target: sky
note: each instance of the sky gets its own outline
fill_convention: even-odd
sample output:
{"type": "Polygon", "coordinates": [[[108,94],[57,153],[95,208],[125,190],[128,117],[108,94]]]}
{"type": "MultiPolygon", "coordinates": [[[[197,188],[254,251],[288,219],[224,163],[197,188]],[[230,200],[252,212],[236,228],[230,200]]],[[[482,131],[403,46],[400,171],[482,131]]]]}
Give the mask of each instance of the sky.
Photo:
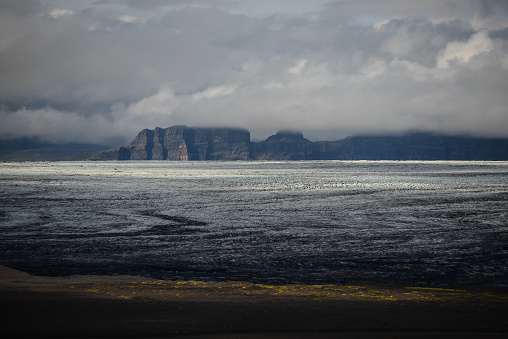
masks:
{"type": "Polygon", "coordinates": [[[128,143],[144,128],[166,127],[183,124],[198,127],[235,127],[249,129],[252,140],[262,140],[281,129],[301,131],[310,140],[337,140],[351,135],[392,134],[420,131],[488,137],[508,137],[508,1],[504,0],[312,0],[79,0],[0,0],[0,138],[32,136],[55,142],[128,143]]]}

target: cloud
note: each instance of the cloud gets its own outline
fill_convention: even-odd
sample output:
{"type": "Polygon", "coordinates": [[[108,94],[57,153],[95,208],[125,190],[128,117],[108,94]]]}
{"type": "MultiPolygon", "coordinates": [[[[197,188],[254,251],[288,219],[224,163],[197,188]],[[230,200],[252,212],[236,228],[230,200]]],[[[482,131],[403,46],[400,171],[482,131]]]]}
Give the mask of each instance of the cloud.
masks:
{"type": "Polygon", "coordinates": [[[224,96],[229,95],[235,92],[237,85],[232,84],[230,85],[226,85],[214,87],[211,87],[205,90],[200,92],[193,95],[193,99],[196,101],[199,100],[208,99],[212,99],[224,96]]]}
{"type": "Polygon", "coordinates": [[[121,15],[118,19],[123,22],[132,23],[138,22],[142,22],[145,21],[135,16],[127,14],[123,14],[125,15],[121,15]]]}
{"type": "Polygon", "coordinates": [[[175,99],[174,94],[170,88],[162,87],[156,94],[152,95],[132,104],[127,108],[127,112],[134,116],[138,116],[145,117],[155,115],[169,115],[174,108],[175,104],[175,99]]]}
{"type": "Polygon", "coordinates": [[[365,63],[361,69],[362,74],[369,79],[373,79],[374,78],[383,75],[387,70],[387,66],[386,64],[383,60],[375,58],[370,60],[366,65],[365,63]]]}
{"type": "Polygon", "coordinates": [[[171,125],[171,116],[178,103],[173,92],[169,87],[162,86],[156,94],[150,95],[136,102],[132,102],[127,106],[123,103],[116,103],[111,107],[112,117],[109,124],[111,130],[118,134],[123,134],[127,133],[133,135],[142,129],[148,126],[157,127],[167,127],[171,125]]]}
{"type": "Polygon", "coordinates": [[[0,133],[31,134],[68,140],[97,140],[118,136],[132,139],[140,129],[182,124],[205,126],[235,126],[249,129],[254,138],[264,138],[282,128],[300,129],[311,139],[329,139],[362,133],[390,133],[417,129],[507,137],[508,114],[504,108],[508,106],[505,90],[508,86],[508,16],[504,2],[467,0],[427,1],[365,0],[309,3],[298,2],[297,8],[283,12],[286,1],[271,5],[267,2],[201,1],[112,1],[63,1],[3,2],[0,8],[0,101],[3,126],[0,133]]]}
{"type": "Polygon", "coordinates": [[[62,9],[56,8],[52,10],[49,13],[50,16],[56,19],[60,17],[66,16],[70,16],[74,14],[75,14],[75,12],[71,10],[67,9],[62,9]]]}
{"type": "Polygon", "coordinates": [[[494,46],[494,42],[489,38],[487,30],[484,29],[474,34],[473,34],[467,42],[449,42],[444,50],[440,54],[437,59],[437,66],[440,68],[448,68],[450,63],[451,62],[455,62],[466,66],[475,56],[487,54],[493,50],[494,46]]]}
{"type": "Polygon", "coordinates": [[[0,111],[0,116],[2,123],[0,126],[0,135],[14,137],[33,136],[40,137],[46,140],[54,142],[79,142],[98,143],[108,141],[108,127],[111,125],[100,115],[85,117],[73,112],[58,111],[49,107],[38,109],[32,109],[22,108],[14,112],[5,111],[0,111]]]}
{"type": "Polygon", "coordinates": [[[331,2],[326,10],[327,14],[331,16],[352,17],[383,17],[387,16],[394,17],[405,17],[409,16],[428,17],[442,17],[469,18],[472,12],[477,13],[485,17],[501,12],[506,15],[508,8],[506,1],[502,0],[435,0],[417,1],[395,0],[345,0],[339,1],[331,2]]]}
{"type": "Polygon", "coordinates": [[[297,75],[301,74],[301,73],[304,68],[307,61],[306,59],[301,59],[293,66],[287,69],[288,74],[297,75]]]}
{"type": "Polygon", "coordinates": [[[30,109],[23,107],[16,111],[0,110],[0,116],[3,123],[0,127],[0,135],[8,135],[17,137],[26,135],[40,137],[44,139],[56,142],[64,141],[87,142],[106,142],[119,136],[134,135],[147,126],[169,126],[171,115],[177,104],[174,94],[171,89],[162,86],[157,93],[146,97],[136,102],[132,102],[127,106],[123,103],[116,103],[112,105],[109,117],[100,114],[86,115],[81,115],[75,112],[60,111],[50,107],[46,107],[39,109],[30,109]]]}

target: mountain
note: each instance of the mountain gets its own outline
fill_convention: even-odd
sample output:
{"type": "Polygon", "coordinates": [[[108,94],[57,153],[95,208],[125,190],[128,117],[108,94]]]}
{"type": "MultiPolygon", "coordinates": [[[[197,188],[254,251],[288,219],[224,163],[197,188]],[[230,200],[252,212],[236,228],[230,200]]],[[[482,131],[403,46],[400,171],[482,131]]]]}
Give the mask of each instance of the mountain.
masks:
{"type": "Polygon", "coordinates": [[[261,142],[250,142],[250,134],[247,130],[231,128],[197,128],[180,125],[167,128],[144,129],[130,144],[93,154],[88,160],[175,160],[179,161],[200,160],[368,160],[508,160],[508,139],[494,139],[436,135],[428,133],[416,133],[399,136],[357,136],[335,141],[319,141],[313,142],[305,138],[301,132],[281,131],[261,142]]]}
{"type": "Polygon", "coordinates": [[[174,126],[164,129],[159,127],[154,130],[143,129],[130,144],[94,154],[89,160],[175,160],[179,161],[200,160],[251,160],[251,151],[250,132],[242,129],[224,128],[195,128],[184,126],[174,126]]]}
{"type": "Polygon", "coordinates": [[[108,146],[92,144],[57,144],[45,142],[34,138],[15,138],[17,139],[0,140],[0,161],[46,161],[69,160],[83,160],[88,158],[90,154],[108,149],[108,146]]]}
{"type": "Polygon", "coordinates": [[[508,160],[508,139],[468,138],[470,137],[436,135],[427,133],[415,133],[399,136],[361,136],[351,137],[338,141],[313,143],[317,149],[315,153],[317,159],[354,160],[471,160],[492,160],[497,161],[508,160]]]}
{"type": "Polygon", "coordinates": [[[508,160],[508,139],[478,138],[439,135],[427,133],[415,133],[397,136],[356,136],[334,141],[311,141],[305,138],[301,132],[282,130],[260,142],[250,142],[250,131],[233,128],[199,128],[180,125],[166,128],[143,129],[130,144],[110,149],[106,146],[90,144],[54,144],[31,138],[22,138],[7,140],[0,139],[0,161],[112,160],[170,160],[174,161],[213,160],[229,161],[234,160],[496,160],[508,160]]]}
{"type": "Polygon", "coordinates": [[[307,160],[313,158],[313,143],[304,137],[301,132],[287,131],[278,131],[276,134],[269,137],[264,141],[254,143],[252,148],[253,152],[251,155],[253,159],[260,160],[307,160]]]}

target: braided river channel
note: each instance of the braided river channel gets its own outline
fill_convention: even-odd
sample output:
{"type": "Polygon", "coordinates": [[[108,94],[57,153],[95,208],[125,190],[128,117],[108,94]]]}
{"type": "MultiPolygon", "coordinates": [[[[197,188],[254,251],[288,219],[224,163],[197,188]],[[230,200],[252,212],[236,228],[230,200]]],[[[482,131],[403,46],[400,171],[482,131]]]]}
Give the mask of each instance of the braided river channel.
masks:
{"type": "Polygon", "coordinates": [[[0,163],[0,264],[39,275],[58,276],[81,274],[135,275],[170,280],[237,281],[277,284],[297,283],[318,284],[338,284],[372,282],[427,286],[446,285],[508,285],[508,162],[311,161],[299,162],[208,162],[127,161],[123,162],[44,162],[0,163]]]}

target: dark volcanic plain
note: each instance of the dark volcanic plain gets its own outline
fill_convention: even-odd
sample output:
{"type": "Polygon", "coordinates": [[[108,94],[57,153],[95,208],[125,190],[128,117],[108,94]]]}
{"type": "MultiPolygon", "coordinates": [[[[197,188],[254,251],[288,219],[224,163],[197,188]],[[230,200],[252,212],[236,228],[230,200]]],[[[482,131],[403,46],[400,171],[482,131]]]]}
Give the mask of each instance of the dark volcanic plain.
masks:
{"type": "Polygon", "coordinates": [[[506,262],[507,244],[507,163],[487,162],[201,162],[128,161],[101,162],[2,163],[1,228],[0,252],[3,266],[0,270],[0,301],[3,310],[2,335],[13,338],[211,338],[507,338],[508,299],[506,262]]]}
{"type": "Polygon", "coordinates": [[[504,288],[480,288],[468,287],[430,288],[378,285],[265,285],[240,282],[209,283],[192,281],[167,281],[128,276],[97,276],[39,277],[0,266],[0,298],[3,309],[9,311],[3,317],[2,333],[12,338],[147,338],[170,337],[195,338],[453,338],[505,338],[508,334],[506,315],[508,311],[508,290],[504,288]]]}

